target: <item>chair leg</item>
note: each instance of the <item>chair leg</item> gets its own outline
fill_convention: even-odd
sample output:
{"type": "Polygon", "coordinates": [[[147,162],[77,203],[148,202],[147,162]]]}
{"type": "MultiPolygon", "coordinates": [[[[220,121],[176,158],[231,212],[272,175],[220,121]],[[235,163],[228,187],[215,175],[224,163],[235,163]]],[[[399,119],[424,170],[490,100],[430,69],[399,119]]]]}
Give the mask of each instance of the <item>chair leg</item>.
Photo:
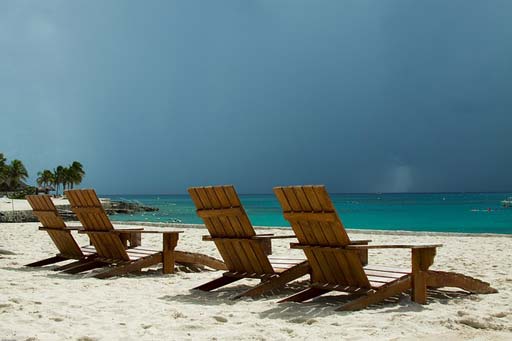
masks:
{"type": "Polygon", "coordinates": [[[242,278],[233,277],[223,276],[221,277],[216,279],[199,286],[192,289],[195,290],[210,291],[226,285],[239,280],[242,278]]]}
{"type": "Polygon", "coordinates": [[[55,271],[65,271],[69,269],[73,268],[82,264],[88,263],[92,261],[97,255],[90,255],[92,256],[87,256],[83,258],[65,265],[52,269],[55,271]]]}
{"type": "Polygon", "coordinates": [[[64,271],[68,269],[72,268],[84,263],[85,260],[84,259],[80,260],[74,261],[68,264],[64,265],[58,267],[53,269],[53,271],[64,271]]]}
{"type": "Polygon", "coordinates": [[[117,276],[136,271],[140,270],[143,268],[151,266],[162,262],[162,253],[158,253],[153,255],[133,261],[129,261],[112,267],[104,271],[97,274],[93,277],[101,279],[109,278],[110,277],[117,276]]]}
{"type": "Polygon", "coordinates": [[[89,260],[81,263],[79,262],[72,267],[69,267],[62,271],[63,272],[69,274],[75,274],[86,271],[91,270],[95,268],[101,267],[105,265],[105,263],[100,262],[93,260],[89,260]]]}
{"type": "Polygon", "coordinates": [[[282,287],[289,282],[294,280],[307,274],[310,270],[309,263],[306,261],[296,265],[289,269],[250,289],[234,297],[235,298],[248,297],[252,297],[260,295],[267,291],[278,288],[282,287]]]}
{"type": "Polygon", "coordinates": [[[163,233],[163,243],[162,260],[163,270],[162,270],[164,274],[169,274],[174,273],[175,257],[174,250],[177,244],[179,238],[178,234],[173,234],[163,233]]]}
{"type": "Polygon", "coordinates": [[[411,280],[410,276],[390,283],[376,290],[372,290],[360,297],[341,306],[341,307],[335,310],[339,311],[350,311],[359,310],[365,308],[369,305],[377,303],[407,290],[411,288],[411,280]]]}
{"type": "Polygon", "coordinates": [[[472,293],[483,294],[496,293],[498,292],[495,288],[491,287],[489,283],[476,279],[472,277],[457,273],[440,271],[435,271],[429,270],[427,273],[427,286],[435,288],[446,287],[457,287],[472,293]]]}
{"type": "Polygon", "coordinates": [[[175,250],[174,253],[176,263],[179,263],[187,265],[192,264],[198,264],[206,266],[218,270],[227,270],[225,263],[217,259],[203,254],[187,252],[175,250]]]}
{"type": "Polygon", "coordinates": [[[289,302],[302,302],[321,295],[330,291],[332,290],[314,288],[316,287],[312,287],[307,289],[288,297],[282,300],[278,301],[278,303],[289,302]]]}
{"type": "Polygon", "coordinates": [[[24,266],[31,267],[38,267],[46,265],[52,264],[63,261],[68,260],[68,258],[66,258],[59,256],[55,256],[53,257],[52,257],[35,262],[28,264],[27,264],[24,266]]]}

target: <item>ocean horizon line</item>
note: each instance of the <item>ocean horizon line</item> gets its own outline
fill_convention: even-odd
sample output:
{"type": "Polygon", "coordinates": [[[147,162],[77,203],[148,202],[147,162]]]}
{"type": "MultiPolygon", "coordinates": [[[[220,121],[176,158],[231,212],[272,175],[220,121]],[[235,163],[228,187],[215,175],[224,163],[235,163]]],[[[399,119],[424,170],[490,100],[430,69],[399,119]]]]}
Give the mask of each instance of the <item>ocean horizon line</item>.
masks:
{"type": "MultiPolygon", "coordinates": [[[[511,190],[497,191],[458,191],[436,192],[330,192],[331,195],[382,195],[415,194],[503,194],[512,193],[512,188],[511,190]]],[[[189,196],[189,193],[124,193],[120,194],[118,193],[114,194],[110,193],[99,193],[100,196],[163,196],[189,196]]],[[[265,193],[247,193],[239,192],[238,195],[272,195],[275,194],[271,192],[265,193]]]]}
{"type": "MultiPolygon", "coordinates": [[[[504,206],[501,201],[512,195],[505,192],[432,192],[428,193],[361,193],[353,194],[345,193],[331,194],[333,204],[347,226],[354,228],[361,228],[372,226],[378,229],[397,230],[422,230],[431,231],[512,233],[512,209],[504,206]]],[[[201,219],[197,215],[193,200],[186,194],[160,194],[126,195],[105,195],[101,197],[130,202],[137,202],[150,207],[158,208],[158,211],[113,216],[113,220],[195,223],[200,223],[201,219]]],[[[240,198],[246,211],[254,225],[265,226],[287,226],[282,213],[282,208],[274,195],[269,193],[261,194],[240,194],[240,198]]]]}

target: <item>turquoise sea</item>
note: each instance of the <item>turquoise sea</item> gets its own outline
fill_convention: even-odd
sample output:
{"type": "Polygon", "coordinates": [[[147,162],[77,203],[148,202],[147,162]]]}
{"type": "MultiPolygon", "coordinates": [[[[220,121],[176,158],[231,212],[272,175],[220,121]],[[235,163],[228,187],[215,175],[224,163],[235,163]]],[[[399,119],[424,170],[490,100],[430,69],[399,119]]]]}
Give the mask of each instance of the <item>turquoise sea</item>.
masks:
{"type": "MultiPolygon", "coordinates": [[[[366,229],[479,233],[491,233],[512,234],[512,208],[502,208],[500,201],[512,195],[512,193],[429,193],[409,194],[330,194],[345,226],[349,228],[366,229]]],[[[133,215],[113,215],[112,220],[125,221],[203,223],[196,215],[194,206],[188,195],[101,195],[112,199],[138,202],[151,206],[158,207],[159,211],[133,215]]],[[[254,226],[289,226],[282,216],[280,207],[274,196],[270,195],[241,195],[241,200],[254,226]]]]}

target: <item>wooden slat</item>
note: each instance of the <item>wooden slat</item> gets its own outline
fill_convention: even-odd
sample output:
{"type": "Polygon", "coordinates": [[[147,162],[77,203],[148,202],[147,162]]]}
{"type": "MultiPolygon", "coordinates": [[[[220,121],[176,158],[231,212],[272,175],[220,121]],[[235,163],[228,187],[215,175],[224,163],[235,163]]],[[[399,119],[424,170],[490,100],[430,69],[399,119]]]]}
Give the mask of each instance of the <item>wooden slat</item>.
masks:
{"type": "Polygon", "coordinates": [[[89,234],[92,244],[94,245],[99,256],[107,259],[128,261],[130,258],[125,249],[124,243],[121,240],[120,236],[114,233],[114,229],[99,200],[94,190],[89,189],[83,190],[69,190],[65,192],[71,204],[73,210],[77,215],[83,226],[85,231],[90,232],[111,232],[109,233],[95,233],[89,234]]]}
{"type": "Polygon", "coordinates": [[[397,279],[395,278],[388,277],[384,277],[378,276],[369,275],[367,276],[369,281],[372,282],[388,283],[393,281],[397,279]]]}
{"type": "Polygon", "coordinates": [[[230,271],[264,274],[272,274],[274,271],[264,251],[265,251],[260,241],[251,240],[256,234],[239,199],[233,186],[209,186],[207,187],[197,187],[189,188],[189,193],[196,207],[198,215],[202,218],[224,261],[230,271]]]}
{"type": "Polygon", "coordinates": [[[292,265],[300,263],[304,261],[304,259],[302,259],[300,260],[293,261],[289,260],[271,260],[271,263],[274,267],[274,265],[280,265],[287,264],[292,265]]]}
{"type": "Polygon", "coordinates": [[[197,264],[210,267],[210,268],[218,270],[227,270],[225,263],[213,257],[208,256],[203,254],[174,250],[174,254],[176,263],[187,264],[197,264]]]}
{"type": "Polygon", "coordinates": [[[151,256],[143,257],[136,260],[130,262],[126,262],[115,267],[104,271],[93,276],[96,278],[106,278],[121,275],[130,272],[139,270],[145,267],[148,267],[162,262],[162,254],[158,253],[151,256]]]}
{"type": "MultiPolygon", "coordinates": [[[[222,225],[227,235],[233,235],[242,236],[243,234],[241,231],[239,217],[245,214],[245,212],[241,206],[237,206],[237,215],[230,215],[220,216],[219,219],[220,224],[222,225]]],[[[231,208],[232,206],[222,186],[214,186],[211,195],[216,197],[221,207],[226,208],[231,208]]]]}
{"type": "MultiPolygon", "coordinates": [[[[245,254],[240,254],[237,250],[236,245],[239,241],[231,241],[225,240],[222,242],[224,253],[224,255],[227,255],[228,261],[227,263],[230,263],[234,265],[233,269],[237,271],[243,272],[247,272],[249,270],[245,268],[244,263],[241,258],[241,257],[245,257],[245,254]]],[[[232,269],[228,267],[228,271],[232,269]]]]}
{"type": "Polygon", "coordinates": [[[74,211],[81,214],[96,214],[98,210],[97,211],[97,207],[74,207],[74,211]]]}
{"type": "MultiPolygon", "coordinates": [[[[291,206],[285,193],[284,192],[283,187],[274,187],[274,192],[284,211],[288,212],[292,210],[291,206]]],[[[292,228],[296,235],[299,241],[306,241],[306,237],[302,228],[299,224],[293,224],[292,222],[292,228]]]]}
{"type": "MultiPolygon", "coordinates": [[[[90,237],[91,243],[95,246],[96,250],[101,257],[106,258],[114,258],[108,243],[105,236],[103,239],[96,235],[91,235],[90,237]]],[[[76,207],[90,207],[91,205],[83,195],[82,192],[76,191],[67,191],[66,194],[71,204],[71,208],[73,209],[76,207]]],[[[90,231],[102,230],[99,225],[96,219],[92,216],[84,212],[76,212],[78,218],[84,227],[86,229],[90,231]]]]}
{"type": "Polygon", "coordinates": [[[357,250],[366,249],[381,249],[396,248],[419,249],[428,249],[441,247],[444,245],[442,244],[390,244],[380,245],[374,244],[376,245],[347,245],[346,248],[349,249],[357,250]]]}
{"type": "Polygon", "coordinates": [[[241,207],[244,213],[242,216],[237,217],[238,224],[234,226],[240,234],[238,235],[246,237],[253,236],[256,234],[252,225],[245,211],[242,206],[241,202],[235,190],[234,186],[221,186],[228,199],[231,207],[241,207]]]}
{"type": "Polygon", "coordinates": [[[342,273],[338,271],[337,272],[336,261],[333,257],[333,253],[328,250],[319,250],[316,252],[312,252],[315,254],[318,264],[321,269],[327,283],[338,283],[338,280],[342,280],[342,273]]]}
{"type": "Polygon", "coordinates": [[[220,254],[228,269],[234,271],[237,267],[236,268],[236,263],[232,258],[232,257],[228,248],[226,248],[225,244],[222,240],[218,240],[214,242],[220,254]]]}
{"type": "Polygon", "coordinates": [[[327,283],[327,276],[323,273],[324,269],[320,265],[320,263],[318,259],[318,254],[313,252],[309,249],[305,249],[304,252],[309,263],[311,268],[311,280],[317,282],[322,282],[327,283]]]}
{"type": "MultiPolygon", "coordinates": [[[[318,223],[319,227],[323,232],[327,241],[327,245],[339,245],[338,239],[334,230],[339,227],[333,225],[326,221],[322,221],[318,223]]],[[[313,186],[303,186],[303,190],[310,203],[313,212],[322,212],[327,213],[322,210],[322,206],[319,201],[314,190],[313,186]]],[[[336,213],[329,212],[330,216],[334,216],[337,217],[336,213]]]]}
{"type": "Polygon", "coordinates": [[[391,272],[380,271],[374,270],[369,270],[365,269],[365,273],[369,276],[389,277],[390,278],[399,278],[404,276],[408,274],[401,273],[391,272]]]}
{"type": "MultiPolygon", "coordinates": [[[[107,236],[91,235],[90,240],[95,247],[100,257],[111,259],[115,259],[113,254],[110,240],[107,236]]],[[[66,193],[73,209],[83,207],[90,207],[93,205],[85,194],[85,190],[72,190],[70,191],[66,191],[66,193]]],[[[86,212],[74,211],[84,227],[84,229],[91,231],[104,230],[94,215],[89,214],[86,212]]],[[[127,255],[125,259],[129,259],[127,255]]]]}
{"type": "Polygon", "coordinates": [[[275,187],[274,191],[283,209],[285,218],[289,221],[300,243],[291,243],[291,247],[303,249],[312,270],[312,286],[308,290],[283,300],[300,302],[331,290],[336,290],[361,293],[365,295],[342,306],[340,310],[353,310],[360,309],[412,288],[412,300],[425,305],[427,298],[427,287],[455,286],[471,291],[486,293],[497,292],[488,284],[463,275],[428,270],[433,263],[437,248],[441,244],[372,245],[352,244],[337,214],[324,186],[291,186],[289,187],[275,187]],[[377,248],[410,248],[412,252],[412,270],[383,266],[362,266],[367,260],[367,250],[377,248]],[[323,216],[327,211],[329,215],[323,216]]]}
{"type": "Polygon", "coordinates": [[[336,215],[332,212],[284,212],[283,214],[284,218],[290,221],[309,221],[328,222],[332,222],[336,221],[336,215]]]}
{"type": "MultiPolygon", "coordinates": [[[[369,305],[383,300],[387,298],[403,292],[411,287],[411,281],[409,277],[398,280],[394,282],[380,285],[376,291],[370,292],[366,295],[364,295],[359,298],[345,304],[337,310],[356,310],[364,308],[369,305]]],[[[374,283],[378,286],[379,282],[372,282],[372,287],[374,283]]]]}
{"type": "Polygon", "coordinates": [[[314,288],[326,290],[331,290],[347,292],[352,293],[363,293],[368,291],[368,289],[364,288],[348,286],[347,285],[331,284],[321,283],[317,282],[313,282],[311,285],[312,288],[314,288]]]}
{"type": "Polygon", "coordinates": [[[67,229],[63,219],[59,216],[56,208],[52,201],[50,196],[46,195],[28,195],[27,199],[33,210],[35,215],[37,216],[44,228],[48,228],[47,232],[50,237],[62,256],[67,258],[78,259],[85,257],[71,234],[67,229]]]}
{"type": "Polygon", "coordinates": [[[253,265],[253,260],[248,257],[247,252],[247,245],[245,245],[242,241],[238,240],[232,242],[232,247],[236,254],[236,259],[237,257],[239,261],[241,266],[238,270],[239,271],[243,271],[251,273],[256,273],[255,269],[253,265]]]}
{"type": "Polygon", "coordinates": [[[348,264],[348,268],[355,279],[358,286],[365,287],[369,287],[369,282],[367,276],[364,271],[360,258],[357,252],[348,251],[344,251],[343,253],[346,259],[348,264]]]}
{"type": "MultiPolygon", "coordinates": [[[[329,243],[322,227],[319,221],[314,218],[311,220],[302,221],[301,223],[304,227],[305,224],[310,230],[310,231],[314,236],[316,241],[315,244],[320,245],[328,245],[329,243]]],[[[300,205],[303,212],[307,212],[308,215],[312,214],[313,216],[318,215],[316,212],[313,212],[313,209],[303,189],[300,185],[293,188],[296,197],[300,205]]],[[[322,216],[326,216],[332,215],[330,212],[322,216]]]]}
{"type": "Polygon", "coordinates": [[[299,241],[299,245],[304,251],[312,269],[312,280],[315,282],[357,287],[369,288],[370,284],[362,266],[359,254],[342,248],[351,243],[324,186],[289,186],[287,187],[275,187],[274,191],[283,209],[284,216],[290,223],[299,241]]]}
{"type": "Polygon", "coordinates": [[[339,281],[338,284],[340,283],[343,285],[354,285],[356,284],[356,280],[354,280],[351,272],[349,266],[349,264],[346,258],[344,253],[338,252],[334,251],[336,252],[333,252],[333,257],[338,265],[335,269],[337,271],[343,274],[344,279],[339,281]]]}
{"type": "MultiPolygon", "coordinates": [[[[330,212],[336,212],[335,207],[334,206],[324,186],[312,186],[318,200],[321,206],[323,211],[330,212]]],[[[346,245],[350,244],[350,240],[337,213],[336,213],[337,217],[336,221],[335,221],[331,227],[332,231],[335,235],[335,237],[338,243],[340,243],[336,245],[346,245]]]]}
{"type": "MultiPolygon", "coordinates": [[[[107,231],[111,231],[114,229],[101,204],[94,190],[90,189],[85,189],[76,193],[83,198],[83,202],[89,207],[95,208],[96,209],[89,212],[83,212],[93,223],[92,227],[96,230],[107,231]]],[[[98,241],[104,245],[108,253],[112,259],[116,259],[129,260],[129,257],[126,252],[124,243],[121,240],[120,236],[114,235],[107,235],[103,236],[97,236],[98,241]]]]}
{"type": "Polygon", "coordinates": [[[283,285],[292,280],[304,275],[309,269],[307,262],[281,261],[271,264],[266,254],[268,237],[264,239],[258,238],[233,186],[212,186],[207,187],[195,187],[187,189],[196,207],[198,214],[203,220],[210,234],[209,238],[203,238],[203,240],[213,240],[229,271],[223,274],[223,277],[197,287],[197,289],[209,291],[233,282],[233,278],[258,278],[262,280],[261,284],[244,292],[237,296],[253,296],[283,285]]]}
{"type": "Polygon", "coordinates": [[[266,274],[273,271],[265,268],[265,264],[269,262],[265,255],[262,251],[262,248],[259,242],[250,239],[246,239],[242,244],[244,246],[245,252],[247,256],[250,261],[255,273],[266,274]],[[265,260],[262,262],[259,260],[261,259],[265,260]]]}
{"type": "Polygon", "coordinates": [[[229,217],[233,216],[234,217],[238,217],[243,215],[243,212],[240,207],[234,207],[232,208],[226,208],[220,209],[222,208],[214,209],[207,209],[197,210],[196,212],[199,217],[204,218],[209,218],[222,216],[229,217]]]}
{"type": "MultiPolygon", "coordinates": [[[[230,226],[223,225],[221,220],[219,220],[217,216],[203,219],[209,231],[212,236],[218,236],[223,237],[221,236],[231,235],[230,226]]],[[[203,209],[214,209],[213,204],[211,203],[205,188],[195,188],[195,191],[199,198],[202,203],[203,209]]]]}
{"type": "Polygon", "coordinates": [[[368,265],[363,268],[366,270],[373,270],[386,272],[397,273],[409,274],[411,273],[411,269],[402,268],[386,266],[378,265],[373,265],[368,265]]]}

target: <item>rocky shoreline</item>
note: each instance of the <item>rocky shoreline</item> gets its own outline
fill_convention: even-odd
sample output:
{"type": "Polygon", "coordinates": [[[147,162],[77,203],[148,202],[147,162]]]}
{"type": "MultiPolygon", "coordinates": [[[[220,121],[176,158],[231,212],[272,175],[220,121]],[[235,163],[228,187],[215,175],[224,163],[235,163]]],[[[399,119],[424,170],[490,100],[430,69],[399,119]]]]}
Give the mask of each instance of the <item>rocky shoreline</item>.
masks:
{"type": "MultiPolygon", "coordinates": [[[[131,214],[139,212],[151,212],[158,211],[158,208],[148,206],[138,203],[114,200],[106,199],[101,200],[104,209],[108,215],[121,214],[131,214]]],[[[12,211],[4,211],[0,212],[0,223],[4,222],[7,223],[36,222],[38,221],[37,217],[32,213],[32,210],[14,210],[12,211]]],[[[76,216],[72,211],[70,205],[58,205],[57,209],[62,218],[66,221],[74,221],[78,220],[76,216]]]]}

